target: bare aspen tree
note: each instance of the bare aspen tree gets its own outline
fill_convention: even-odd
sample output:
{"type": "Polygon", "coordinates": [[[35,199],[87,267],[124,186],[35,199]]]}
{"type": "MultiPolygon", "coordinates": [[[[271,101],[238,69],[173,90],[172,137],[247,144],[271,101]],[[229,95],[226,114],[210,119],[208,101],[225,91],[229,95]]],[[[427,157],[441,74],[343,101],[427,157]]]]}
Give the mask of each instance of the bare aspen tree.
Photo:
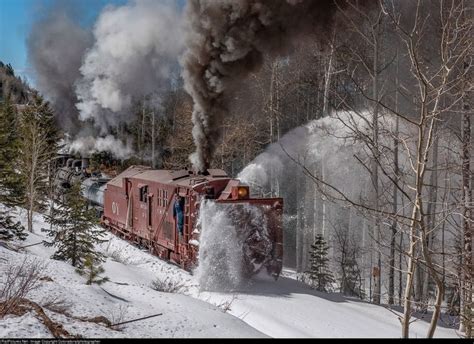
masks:
{"type": "MultiPolygon", "coordinates": [[[[418,244],[425,264],[436,287],[436,293],[433,313],[427,337],[433,337],[441,309],[444,291],[441,275],[433,261],[433,255],[428,244],[430,235],[434,229],[429,227],[429,214],[425,211],[423,192],[427,167],[436,133],[435,128],[441,114],[450,108],[442,108],[442,98],[460,82],[459,75],[453,75],[467,52],[465,48],[458,49],[468,37],[465,28],[459,27],[460,19],[463,13],[462,3],[454,1],[447,6],[441,1],[439,22],[441,26],[440,45],[436,55],[439,59],[439,64],[431,68],[426,67],[424,55],[420,47],[422,42],[425,25],[431,13],[424,13],[423,1],[418,1],[413,23],[410,29],[402,24],[400,18],[396,14],[396,6],[392,3],[390,8],[385,8],[385,12],[391,19],[406,47],[410,63],[410,68],[418,89],[417,98],[418,103],[416,120],[411,123],[417,127],[418,134],[416,139],[417,145],[416,151],[411,160],[412,167],[415,173],[413,205],[409,235],[408,268],[404,299],[404,311],[402,321],[402,337],[409,337],[409,325],[411,314],[411,303],[413,280],[415,269],[415,255],[418,244]]],[[[460,100],[455,98],[454,105],[460,100]]]]}
{"type": "Polygon", "coordinates": [[[24,191],[24,202],[27,212],[27,230],[33,232],[33,215],[35,211],[43,210],[46,204],[46,198],[49,193],[48,188],[49,183],[48,178],[51,178],[50,167],[50,162],[57,152],[57,147],[58,133],[55,125],[54,118],[48,104],[43,102],[41,98],[35,97],[30,105],[28,105],[21,115],[20,126],[20,131],[21,135],[20,146],[21,158],[18,159],[18,171],[21,176],[24,191]]]}
{"type": "Polygon", "coordinates": [[[151,129],[151,148],[152,152],[151,157],[151,167],[154,168],[156,167],[155,148],[156,141],[155,134],[156,136],[155,119],[155,112],[156,111],[152,110],[151,115],[152,122],[151,129]]]}
{"type": "MultiPolygon", "coordinates": [[[[394,304],[395,284],[395,259],[397,227],[396,217],[394,217],[392,221],[391,228],[390,250],[389,267],[389,277],[388,300],[388,304],[394,304]]],[[[395,120],[396,121],[394,134],[393,145],[394,147],[393,152],[394,174],[393,193],[392,210],[395,215],[398,211],[398,189],[396,184],[399,179],[399,119],[397,116],[395,120]]],[[[396,54],[396,65],[395,88],[395,98],[394,103],[395,111],[398,112],[399,92],[399,79],[398,75],[399,69],[399,51],[397,47],[396,54]]],[[[402,289],[401,283],[398,288],[402,289]]]]}
{"type": "MultiPolygon", "coordinates": [[[[364,13],[358,6],[356,2],[348,1],[348,10],[343,10],[336,1],[340,12],[348,22],[350,28],[367,48],[372,53],[371,62],[363,58],[361,52],[356,49],[351,48],[350,52],[355,59],[361,64],[371,80],[372,86],[371,104],[372,108],[372,126],[371,149],[373,152],[371,167],[371,177],[373,186],[372,193],[373,209],[379,209],[380,194],[379,185],[379,162],[380,158],[379,153],[379,104],[381,97],[380,87],[381,57],[383,27],[382,22],[384,18],[383,12],[381,8],[373,13],[373,15],[364,13]],[[356,21],[347,11],[352,11],[363,20],[356,21]],[[361,26],[361,21],[364,26],[361,26]]],[[[376,251],[375,264],[372,271],[374,283],[372,303],[380,304],[381,298],[382,255],[380,251],[381,234],[380,217],[376,214],[373,218],[373,229],[372,236],[374,240],[374,248],[376,251]]]]}
{"type": "Polygon", "coordinates": [[[465,26],[465,30],[472,39],[464,44],[467,52],[463,62],[463,67],[464,79],[462,85],[462,150],[461,154],[462,160],[462,217],[463,237],[464,241],[463,248],[463,263],[462,288],[461,329],[464,330],[466,338],[472,338],[473,316],[473,280],[472,233],[474,221],[472,191],[472,184],[471,157],[472,147],[471,124],[472,110],[471,105],[473,93],[472,90],[472,70],[471,72],[473,54],[472,37],[474,33],[473,26],[473,7],[469,8],[472,4],[461,2],[462,6],[462,21],[465,26]]]}
{"type": "Polygon", "coordinates": [[[141,119],[140,138],[139,146],[139,150],[141,162],[143,164],[144,157],[145,139],[145,129],[146,113],[145,102],[145,98],[143,98],[142,104],[141,119]]]}
{"type": "Polygon", "coordinates": [[[322,112],[323,116],[327,116],[329,113],[329,94],[331,82],[331,78],[334,71],[334,61],[333,63],[335,51],[336,30],[333,30],[332,38],[330,42],[330,52],[329,52],[327,68],[326,67],[324,82],[324,90],[323,107],[322,112]]]}

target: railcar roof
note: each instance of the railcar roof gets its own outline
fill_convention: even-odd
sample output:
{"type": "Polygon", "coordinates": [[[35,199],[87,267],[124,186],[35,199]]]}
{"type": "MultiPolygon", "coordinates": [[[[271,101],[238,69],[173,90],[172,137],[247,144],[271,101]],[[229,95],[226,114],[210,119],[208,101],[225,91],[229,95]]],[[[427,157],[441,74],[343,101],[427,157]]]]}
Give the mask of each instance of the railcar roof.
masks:
{"type": "Polygon", "coordinates": [[[121,173],[108,182],[108,184],[113,185],[118,187],[122,187],[123,186],[122,181],[123,178],[127,177],[131,177],[136,175],[146,170],[150,170],[150,167],[144,166],[131,166],[126,170],[121,173]]]}
{"type": "Polygon", "coordinates": [[[123,185],[122,179],[126,177],[139,179],[145,181],[160,182],[158,183],[186,186],[191,186],[206,181],[218,179],[229,179],[225,171],[220,169],[208,169],[208,175],[203,175],[191,173],[186,170],[153,170],[149,167],[145,166],[132,166],[123,172],[110,181],[109,184],[120,187],[123,185]]]}

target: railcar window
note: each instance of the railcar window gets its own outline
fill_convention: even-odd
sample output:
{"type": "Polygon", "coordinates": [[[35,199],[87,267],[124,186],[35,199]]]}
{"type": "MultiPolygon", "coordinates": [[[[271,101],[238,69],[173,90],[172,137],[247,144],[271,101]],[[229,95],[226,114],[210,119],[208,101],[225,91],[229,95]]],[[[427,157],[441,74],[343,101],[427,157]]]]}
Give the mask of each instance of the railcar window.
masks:
{"type": "Polygon", "coordinates": [[[146,204],[148,197],[147,198],[148,194],[148,186],[142,186],[144,187],[140,188],[140,200],[141,202],[145,202],[146,204]]]}
{"type": "Polygon", "coordinates": [[[159,189],[158,192],[158,206],[163,207],[167,207],[168,203],[168,192],[167,190],[159,189]]]}

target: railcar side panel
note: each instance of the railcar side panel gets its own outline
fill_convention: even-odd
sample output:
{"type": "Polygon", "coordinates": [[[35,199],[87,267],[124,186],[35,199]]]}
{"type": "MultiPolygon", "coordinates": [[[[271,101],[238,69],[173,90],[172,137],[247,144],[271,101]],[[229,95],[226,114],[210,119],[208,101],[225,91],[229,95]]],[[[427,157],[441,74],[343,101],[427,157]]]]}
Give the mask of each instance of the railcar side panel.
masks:
{"type": "Polygon", "coordinates": [[[122,230],[125,230],[126,228],[128,198],[123,189],[112,185],[107,185],[106,191],[104,193],[104,218],[106,219],[122,230]]]}

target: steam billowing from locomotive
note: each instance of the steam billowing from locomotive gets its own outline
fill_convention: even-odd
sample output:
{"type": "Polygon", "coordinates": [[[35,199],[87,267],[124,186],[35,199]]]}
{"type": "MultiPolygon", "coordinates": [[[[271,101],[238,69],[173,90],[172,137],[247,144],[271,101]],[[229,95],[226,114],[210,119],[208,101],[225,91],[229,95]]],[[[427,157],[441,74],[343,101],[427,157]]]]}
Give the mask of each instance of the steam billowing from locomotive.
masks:
{"type": "MultiPolygon", "coordinates": [[[[244,0],[226,1],[204,0],[190,0],[186,9],[187,31],[186,52],[182,61],[183,67],[183,76],[187,92],[191,95],[194,101],[193,118],[193,135],[197,151],[190,157],[193,164],[200,172],[207,169],[210,165],[219,135],[218,129],[227,110],[226,91],[232,87],[254,69],[259,67],[262,61],[262,56],[265,52],[270,55],[283,54],[291,48],[291,42],[300,35],[319,32],[323,34],[331,30],[334,25],[333,16],[337,7],[333,0],[244,0]]],[[[341,2],[341,6],[346,2],[341,2]]]]}
{"type": "Polygon", "coordinates": [[[69,145],[71,152],[78,153],[82,156],[89,156],[95,152],[107,151],[112,153],[116,158],[121,159],[125,159],[129,158],[133,154],[133,150],[130,144],[125,144],[120,141],[115,139],[112,135],[108,135],[104,137],[82,136],[77,138],[72,142],[69,145]]]}
{"type": "MultiPolygon", "coordinates": [[[[75,140],[73,144],[75,151],[84,152],[89,151],[91,147],[112,147],[116,145],[104,145],[103,142],[111,142],[110,129],[131,120],[130,107],[134,99],[141,99],[146,95],[152,95],[152,102],[159,103],[160,93],[164,85],[170,82],[171,75],[179,69],[178,58],[183,50],[182,16],[175,2],[171,0],[161,1],[135,0],[124,6],[107,6],[101,13],[92,30],[83,29],[79,23],[71,18],[81,12],[79,8],[65,8],[65,4],[59,2],[54,8],[48,8],[47,14],[34,24],[28,42],[28,53],[38,88],[52,104],[60,124],[75,140]],[[90,142],[96,137],[98,142],[90,142]]],[[[115,140],[117,146],[125,146],[122,142],[115,140]]],[[[125,149],[118,149],[122,154],[125,149]]]]}
{"type": "Polygon", "coordinates": [[[83,63],[80,69],[81,77],[76,84],[75,90],[79,101],[76,105],[80,113],[80,120],[93,119],[96,124],[105,131],[109,126],[126,121],[129,115],[126,110],[130,108],[133,98],[139,98],[152,92],[159,92],[161,86],[169,80],[173,67],[177,66],[177,61],[182,49],[182,33],[178,11],[172,2],[143,1],[141,0],[125,6],[106,8],[101,15],[95,25],[93,34],[95,43],[87,52],[83,58],[83,63]]]}
{"type": "Polygon", "coordinates": [[[74,89],[74,84],[80,77],[80,68],[82,61],[82,57],[92,42],[92,34],[78,25],[69,14],[71,10],[64,7],[54,9],[33,25],[28,41],[28,58],[32,66],[37,88],[45,95],[52,104],[59,122],[66,131],[75,133],[79,124],[78,117],[78,111],[75,106],[77,99],[74,89]]]}
{"type": "MultiPolygon", "coordinates": [[[[36,24],[29,40],[29,54],[34,66],[39,89],[53,102],[63,125],[71,134],[76,135],[85,123],[94,126],[99,135],[103,137],[110,133],[110,128],[131,119],[129,110],[133,100],[151,94],[159,97],[161,86],[169,82],[173,71],[180,59],[185,87],[193,99],[193,135],[197,151],[190,157],[196,170],[203,171],[210,166],[219,136],[219,127],[229,108],[229,94],[247,74],[261,66],[264,54],[273,57],[287,54],[300,35],[320,33],[322,37],[332,30],[335,24],[334,15],[338,6],[345,6],[348,1],[320,0],[229,0],[225,1],[205,0],[188,0],[184,14],[174,1],[135,0],[123,6],[107,6],[100,15],[92,31],[87,31],[63,14],[57,15],[56,10],[36,24]]],[[[357,4],[374,2],[360,0],[357,4]]]]}

